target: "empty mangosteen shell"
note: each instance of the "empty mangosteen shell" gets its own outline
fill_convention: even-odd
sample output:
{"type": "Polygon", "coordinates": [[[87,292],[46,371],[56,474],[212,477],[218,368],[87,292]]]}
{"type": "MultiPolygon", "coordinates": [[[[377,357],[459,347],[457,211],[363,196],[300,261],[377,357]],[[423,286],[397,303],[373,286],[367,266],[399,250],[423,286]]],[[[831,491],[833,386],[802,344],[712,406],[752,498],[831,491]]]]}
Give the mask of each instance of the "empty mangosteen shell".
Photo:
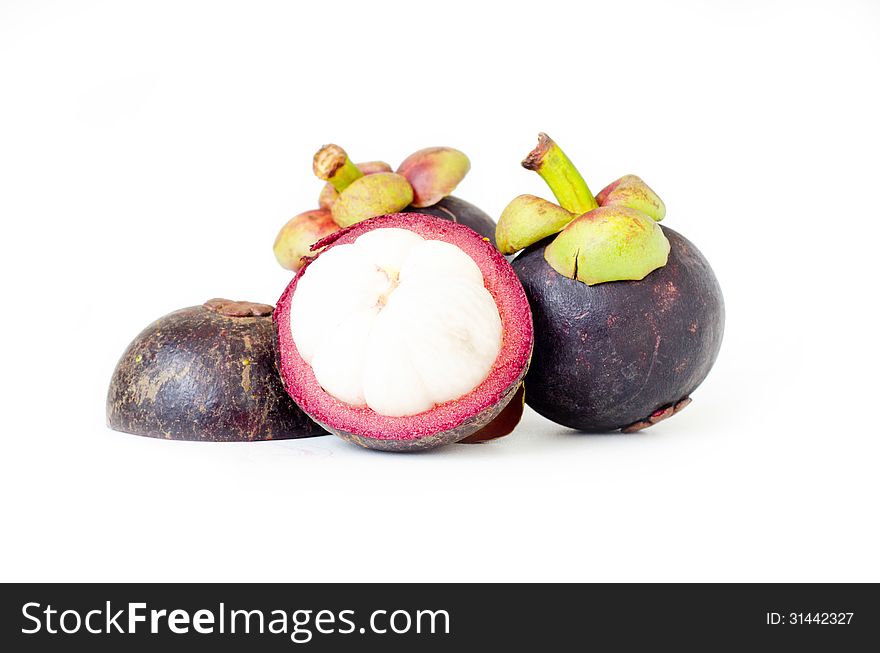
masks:
{"type": "Polygon", "coordinates": [[[108,390],[106,410],[108,427],[118,431],[163,439],[210,441],[247,441],[300,438],[326,434],[323,430],[299,409],[285,391],[275,365],[274,329],[271,317],[273,306],[216,299],[205,304],[175,311],[153,322],[132,341],[117,364],[108,390]]]}
{"type": "Polygon", "coordinates": [[[408,207],[402,212],[426,214],[460,223],[470,228],[491,242],[493,246],[497,244],[495,239],[496,223],[487,214],[473,204],[454,196],[448,196],[433,205],[421,208],[408,207]]]}
{"type": "Polygon", "coordinates": [[[667,264],[638,281],[618,281],[590,285],[562,276],[546,263],[543,250],[551,239],[546,239],[522,251],[512,262],[532,307],[535,336],[534,356],[526,379],[526,404],[556,423],[586,432],[637,431],[674,414],[690,402],[686,400],[708,374],[719,353],[724,331],[724,304],[721,289],[707,260],[691,242],[670,228],[662,227],[672,246],[667,264]]]}

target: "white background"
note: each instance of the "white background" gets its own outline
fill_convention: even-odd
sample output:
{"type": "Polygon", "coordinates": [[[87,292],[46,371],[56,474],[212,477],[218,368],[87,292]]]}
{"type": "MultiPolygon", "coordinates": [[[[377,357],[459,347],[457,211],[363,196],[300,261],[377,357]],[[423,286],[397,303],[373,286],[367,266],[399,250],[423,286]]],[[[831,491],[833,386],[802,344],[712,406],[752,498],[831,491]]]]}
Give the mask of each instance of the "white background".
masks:
{"type": "Polygon", "coordinates": [[[0,580],[562,580],[880,580],[877,275],[880,264],[880,127],[880,4],[873,2],[453,2],[0,2],[0,220],[2,224],[2,420],[0,424],[0,580]],[[548,194],[537,177],[518,167],[541,129],[551,134],[577,163],[595,191],[624,173],[638,173],[667,201],[669,225],[696,242],[715,267],[727,301],[727,333],[718,363],[686,412],[640,435],[578,435],[528,412],[517,433],[480,447],[459,445],[416,456],[366,452],[332,437],[287,442],[221,445],[159,441],[111,432],[104,425],[104,394],[116,360],[141,327],[173,309],[221,296],[274,303],[291,276],[274,262],[271,247],[277,230],[291,215],[313,207],[321,185],[310,175],[311,155],[323,142],[341,143],[356,160],[384,159],[394,164],[419,147],[441,144],[463,148],[472,158],[472,172],[457,191],[495,216],[516,193],[548,194]]]}

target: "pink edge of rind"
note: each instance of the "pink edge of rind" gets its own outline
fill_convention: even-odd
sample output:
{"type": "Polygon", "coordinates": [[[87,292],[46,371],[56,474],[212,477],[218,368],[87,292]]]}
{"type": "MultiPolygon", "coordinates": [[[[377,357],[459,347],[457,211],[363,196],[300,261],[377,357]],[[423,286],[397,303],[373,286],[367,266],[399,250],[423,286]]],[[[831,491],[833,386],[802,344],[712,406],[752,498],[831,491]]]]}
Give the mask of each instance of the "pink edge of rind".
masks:
{"type": "Polygon", "coordinates": [[[335,245],[350,243],[365,232],[380,228],[406,228],[426,238],[450,242],[458,246],[475,261],[483,274],[485,286],[495,300],[503,324],[503,336],[501,352],[487,378],[469,393],[456,401],[444,403],[417,415],[404,417],[383,416],[367,408],[352,407],[337,400],[322,389],[310,367],[301,357],[290,333],[290,303],[299,279],[307,272],[310,262],[300,269],[281,295],[273,314],[278,342],[279,369],[285,389],[299,406],[314,420],[333,429],[376,440],[415,441],[455,428],[496,404],[507,396],[513,384],[518,384],[531,357],[533,342],[533,329],[530,309],[524,290],[512,267],[490,242],[466,226],[424,214],[412,213],[396,213],[369,219],[331,234],[314,245],[313,250],[321,249],[314,260],[335,245]]]}

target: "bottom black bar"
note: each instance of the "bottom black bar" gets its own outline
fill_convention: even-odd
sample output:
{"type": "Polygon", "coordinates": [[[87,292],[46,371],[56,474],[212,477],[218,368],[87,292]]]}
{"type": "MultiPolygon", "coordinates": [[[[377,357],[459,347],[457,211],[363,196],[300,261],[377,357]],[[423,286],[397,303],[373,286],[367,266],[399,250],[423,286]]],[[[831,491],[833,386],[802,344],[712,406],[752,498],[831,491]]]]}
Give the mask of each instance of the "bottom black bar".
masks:
{"type": "Polygon", "coordinates": [[[181,650],[334,651],[380,647],[384,651],[446,651],[461,645],[491,645],[492,650],[573,650],[573,646],[613,646],[615,651],[648,644],[675,646],[675,650],[716,650],[734,645],[798,646],[800,650],[851,650],[877,640],[880,619],[880,600],[876,584],[163,584],[2,584],[0,643],[5,651],[61,651],[65,650],[118,651],[139,644],[161,647],[162,653],[181,650]]]}

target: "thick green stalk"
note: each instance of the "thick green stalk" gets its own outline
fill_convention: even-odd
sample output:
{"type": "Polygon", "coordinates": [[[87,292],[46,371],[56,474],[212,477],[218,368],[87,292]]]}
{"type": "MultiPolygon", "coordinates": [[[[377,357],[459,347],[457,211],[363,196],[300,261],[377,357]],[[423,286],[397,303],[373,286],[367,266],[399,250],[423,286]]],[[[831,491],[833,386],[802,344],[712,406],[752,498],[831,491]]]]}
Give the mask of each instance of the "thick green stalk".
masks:
{"type": "Polygon", "coordinates": [[[576,215],[580,215],[598,207],[598,203],[583,178],[574,165],[554,141],[544,133],[540,133],[538,145],[526,158],[522,163],[525,168],[537,172],[545,181],[557,199],[560,206],[576,215]]]}
{"type": "Polygon", "coordinates": [[[333,144],[323,146],[313,157],[313,172],[320,178],[332,184],[336,191],[341,193],[352,183],[364,175],[348,157],[347,153],[340,147],[333,144]]]}

